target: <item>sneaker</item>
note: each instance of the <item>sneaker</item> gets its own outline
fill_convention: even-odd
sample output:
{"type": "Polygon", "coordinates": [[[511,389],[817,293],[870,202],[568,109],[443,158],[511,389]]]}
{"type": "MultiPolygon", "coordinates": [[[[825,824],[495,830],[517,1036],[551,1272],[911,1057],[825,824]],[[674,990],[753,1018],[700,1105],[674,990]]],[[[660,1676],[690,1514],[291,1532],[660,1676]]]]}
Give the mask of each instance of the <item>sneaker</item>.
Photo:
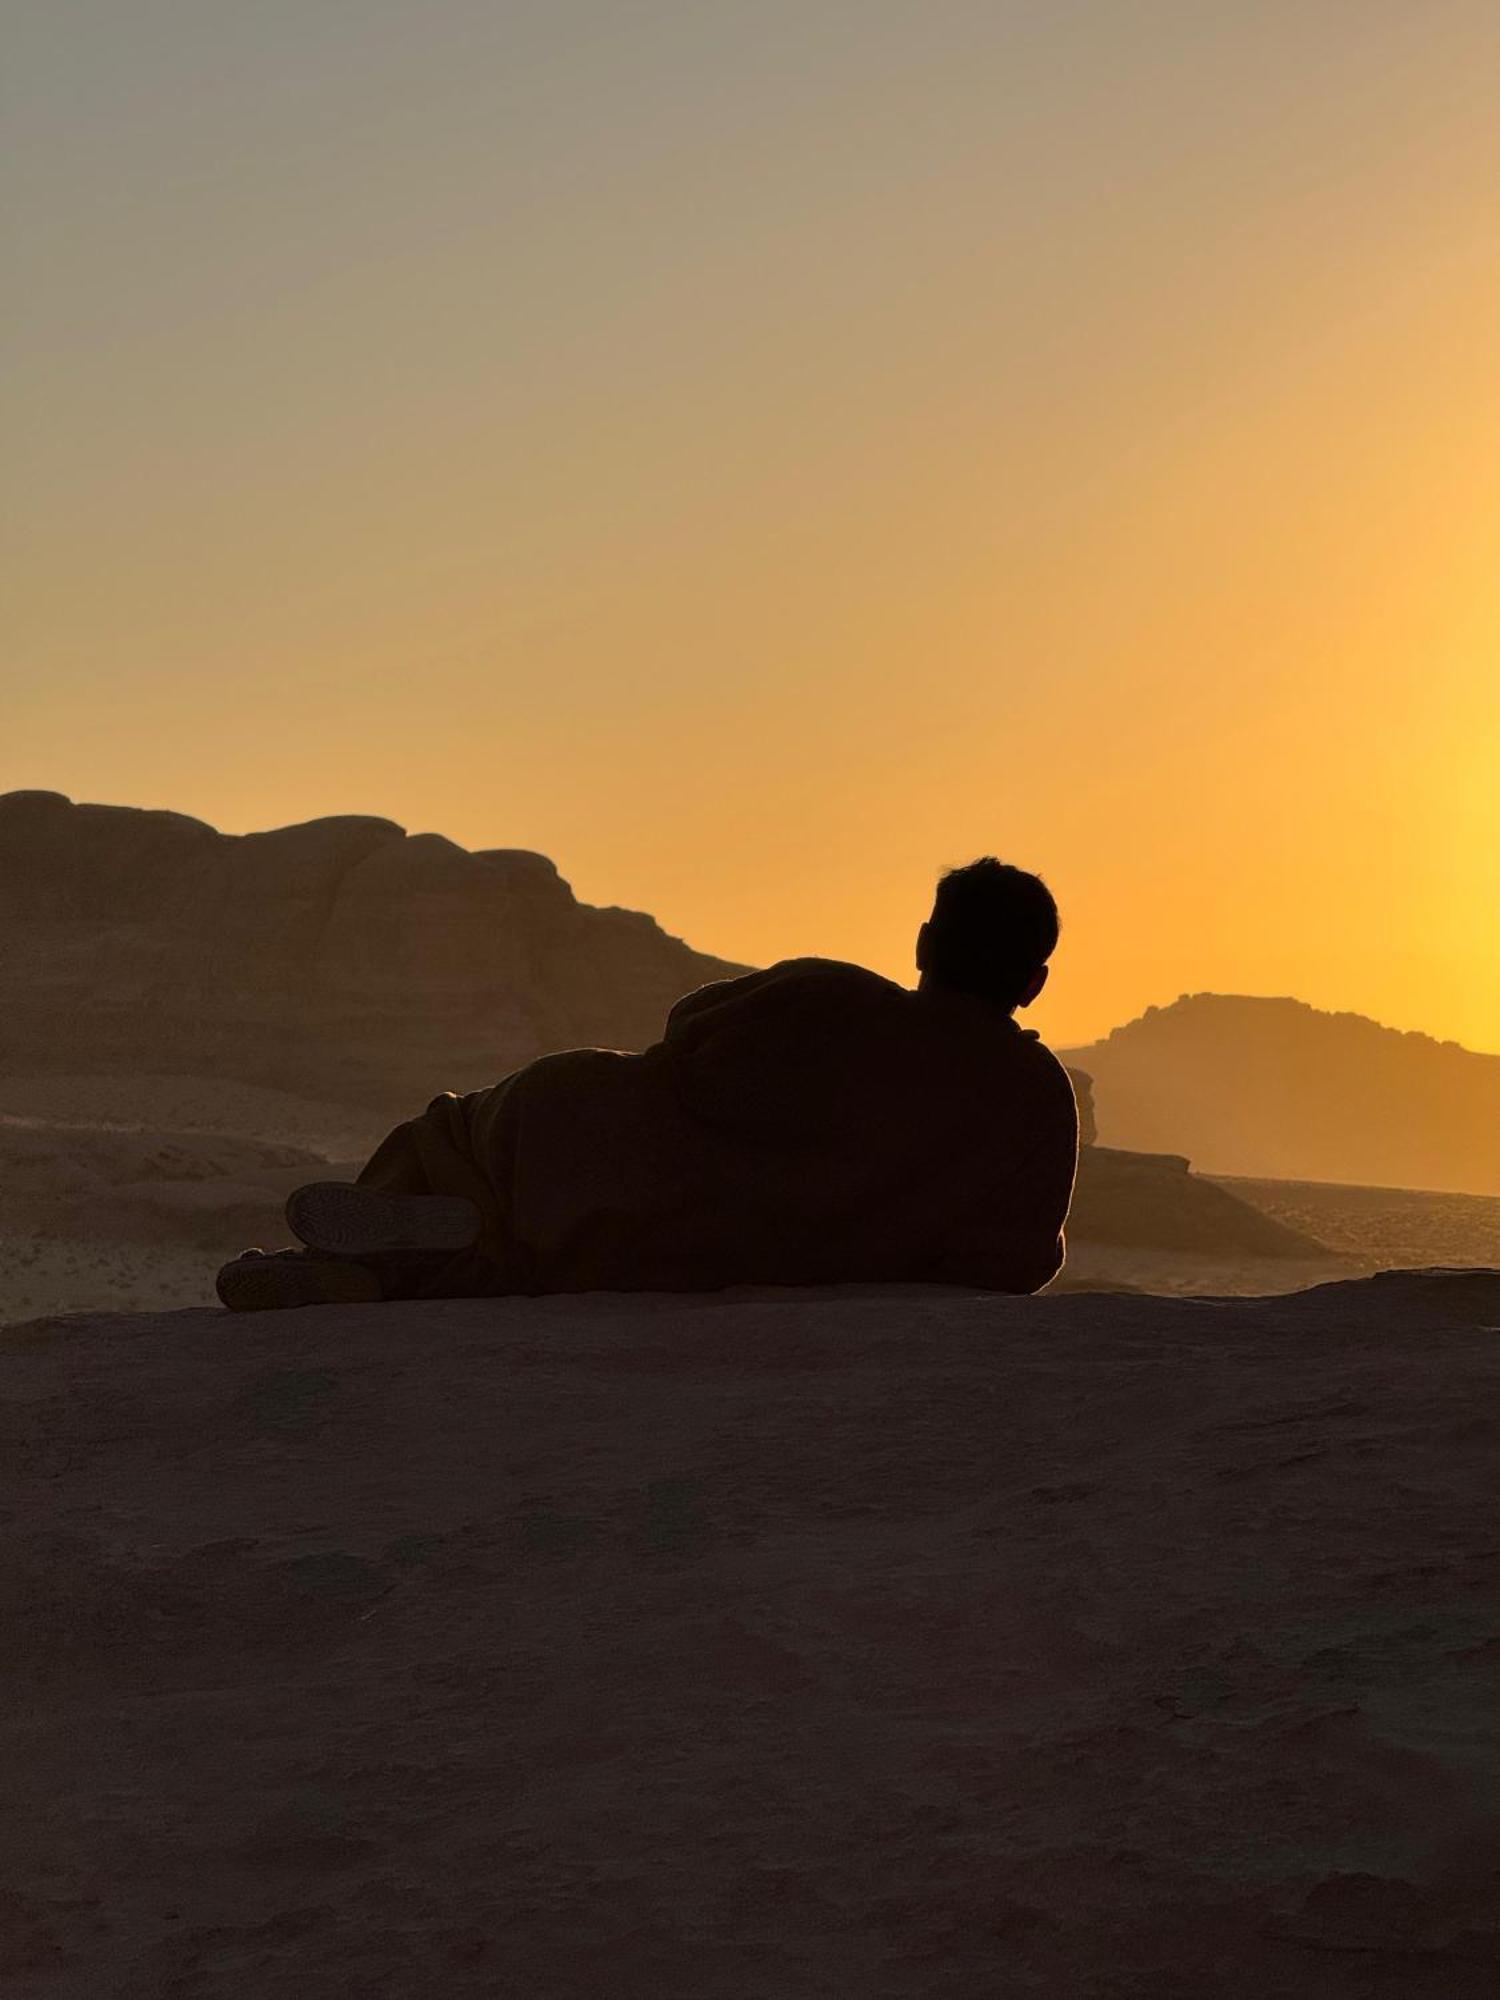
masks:
{"type": "Polygon", "coordinates": [[[376,1273],[360,1263],[287,1250],[271,1253],[252,1248],[223,1266],[216,1277],[216,1291],[221,1302],[229,1311],[252,1312],[313,1305],[377,1303],[384,1298],[384,1290],[376,1273]]]}
{"type": "Polygon", "coordinates": [[[285,1211],[291,1230],[308,1248],[336,1257],[363,1257],[389,1252],[418,1251],[457,1252],[476,1243],[481,1229],[478,1207],[463,1196],[393,1195],[352,1184],[328,1181],[303,1185],[289,1196],[285,1211]]]}

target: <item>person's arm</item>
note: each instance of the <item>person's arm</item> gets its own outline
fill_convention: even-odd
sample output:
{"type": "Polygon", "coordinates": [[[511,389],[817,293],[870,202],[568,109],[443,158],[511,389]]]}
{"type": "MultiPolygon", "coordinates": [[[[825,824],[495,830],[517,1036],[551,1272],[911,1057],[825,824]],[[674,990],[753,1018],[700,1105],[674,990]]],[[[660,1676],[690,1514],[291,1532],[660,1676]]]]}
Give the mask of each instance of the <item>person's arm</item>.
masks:
{"type": "Polygon", "coordinates": [[[668,1011],[663,1038],[669,1037],[686,1023],[748,990],[767,976],[764,972],[754,972],[732,978],[707,983],[679,998],[668,1011]]]}
{"type": "Polygon", "coordinates": [[[698,1024],[703,1018],[762,991],[784,987],[794,991],[806,986],[810,974],[822,986],[832,977],[836,982],[853,973],[861,982],[875,977],[837,963],[813,958],[780,961],[770,967],[728,979],[708,983],[680,998],[669,1011],[662,1039],[670,1039],[684,1027],[698,1024]]]}
{"type": "Polygon", "coordinates": [[[988,1249],[974,1258],[957,1260],[952,1275],[941,1277],[936,1282],[970,1284],[982,1289],[1017,1295],[1031,1295],[1040,1291],[1058,1275],[1064,1265],[1066,1251],[1064,1231],[1060,1230],[1045,1246],[1019,1236],[1013,1245],[988,1249]]]}
{"type": "Polygon", "coordinates": [[[1066,1253],[1065,1226],[1077,1171],[1079,1126],[1077,1104],[1065,1071],[1055,1063],[1043,1073],[1031,1118],[1032,1142],[1006,1177],[1006,1189],[975,1239],[944,1254],[933,1274],[933,1282],[962,1284],[1014,1294],[1034,1294],[1054,1279],[1063,1267],[1066,1253]]]}

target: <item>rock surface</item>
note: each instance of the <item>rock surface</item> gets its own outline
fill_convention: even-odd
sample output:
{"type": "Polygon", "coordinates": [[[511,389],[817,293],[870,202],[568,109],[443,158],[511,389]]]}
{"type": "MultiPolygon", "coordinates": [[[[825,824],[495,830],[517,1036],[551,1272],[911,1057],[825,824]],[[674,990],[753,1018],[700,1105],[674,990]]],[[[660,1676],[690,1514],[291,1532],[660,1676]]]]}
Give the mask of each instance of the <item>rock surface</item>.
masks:
{"type": "Polygon", "coordinates": [[[1307,1234],[1262,1212],[1220,1185],[1191,1172],[1188,1160],[1179,1155],[1152,1155],[1090,1145],[1082,1150],[1073,1204],[1068,1221],[1069,1241],[1268,1259],[1304,1259],[1325,1254],[1322,1245],[1307,1234]]]}
{"type": "Polygon", "coordinates": [[[1356,1014],[1322,1012],[1293,999],[1196,994],[1147,1012],[1093,1045],[1064,1053],[1092,1077],[1100,1140],[1111,1147],[1186,1154],[1203,1173],[1500,1195],[1500,1056],[1477,1053],[1421,1034],[1396,1031],[1356,1014]]]}
{"type": "Polygon", "coordinates": [[[72,803],[56,793],[22,792],[0,796],[0,1072],[191,1073],[377,1106],[403,1116],[443,1088],[473,1088],[548,1050],[581,1045],[639,1047],[656,1038],[669,1005],[692,987],[741,969],[692,951],[639,912],[581,906],[544,856],[509,849],[471,853],[434,834],[411,835],[381,818],[333,818],[237,837],[178,814],[72,803]]]}
{"type": "Polygon", "coordinates": [[[0,1830],[0,1968],[7,2000],[326,2000],[435,1993],[661,2000],[1005,1995],[1489,2000],[1500,1980],[1500,1639],[1493,1464],[1500,1433],[1500,1273],[1371,1280],[1259,1303],[1084,1297],[1020,1301],[945,1292],[524,1300],[225,1317],[205,1312],[33,1324],[0,1343],[7,1814],[0,1830]]]}

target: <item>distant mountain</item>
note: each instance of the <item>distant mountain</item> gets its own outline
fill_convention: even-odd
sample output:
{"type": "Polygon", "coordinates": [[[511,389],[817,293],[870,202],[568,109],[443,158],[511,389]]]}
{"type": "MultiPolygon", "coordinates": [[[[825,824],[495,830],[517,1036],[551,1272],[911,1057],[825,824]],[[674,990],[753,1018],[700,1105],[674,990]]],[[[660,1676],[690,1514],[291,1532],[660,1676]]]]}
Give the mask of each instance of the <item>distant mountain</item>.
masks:
{"type": "Polygon", "coordinates": [[[49,791],[0,795],[0,1074],[200,1074],[413,1114],[438,1090],[476,1087],[545,1052],[586,1044],[638,1049],[657,1038],[670,1004],[697,985],[744,969],[691,950],[642,913],[581,905],[549,859],[520,849],[470,852],[435,834],[410,835],[386,819],[341,817],[236,837],[175,813],[76,803],[49,791]]]}
{"type": "Polygon", "coordinates": [[[1396,1031],[1353,1013],[1325,1013],[1293,999],[1197,994],[1147,1012],[1091,1046],[1063,1051],[1066,1062],[1092,1076],[1100,1142],[1106,1146],[1187,1154],[1199,1172],[1500,1194],[1500,1056],[1481,1054],[1417,1033],[1396,1031]]]}

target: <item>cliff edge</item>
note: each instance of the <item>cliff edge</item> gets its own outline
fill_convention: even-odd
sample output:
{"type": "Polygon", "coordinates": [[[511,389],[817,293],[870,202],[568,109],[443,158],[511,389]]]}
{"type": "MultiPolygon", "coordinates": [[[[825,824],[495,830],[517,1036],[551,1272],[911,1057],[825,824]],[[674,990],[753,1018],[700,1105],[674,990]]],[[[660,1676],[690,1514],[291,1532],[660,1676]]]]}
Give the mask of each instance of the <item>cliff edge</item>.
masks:
{"type": "Polygon", "coordinates": [[[520,849],[470,852],[435,834],[410,834],[386,819],[341,817],[234,837],[177,813],[74,803],[54,792],[13,792],[0,798],[0,1072],[130,1076],[185,1073],[372,1106],[391,1117],[409,1115],[440,1090],[477,1088],[539,1054],[571,1046],[641,1047],[656,1039],[669,1006],[687,990],[744,969],[693,951],[642,913],[581,905],[549,859],[520,849]]]}

